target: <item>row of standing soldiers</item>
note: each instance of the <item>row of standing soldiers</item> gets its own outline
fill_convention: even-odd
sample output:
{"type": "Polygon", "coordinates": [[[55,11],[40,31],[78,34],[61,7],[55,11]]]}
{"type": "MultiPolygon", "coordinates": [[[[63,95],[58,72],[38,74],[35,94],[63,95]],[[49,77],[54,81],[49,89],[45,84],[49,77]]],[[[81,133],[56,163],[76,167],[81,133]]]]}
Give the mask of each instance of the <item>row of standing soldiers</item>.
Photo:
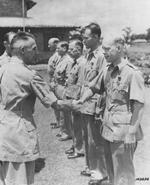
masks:
{"type": "MultiPolygon", "coordinates": [[[[101,44],[98,38],[95,47],[94,53],[89,54],[85,51],[84,46],[81,40],[75,38],[71,39],[69,43],[64,41],[60,41],[56,38],[51,38],[49,41],[49,46],[50,50],[56,48],[55,52],[50,58],[48,64],[48,71],[51,89],[53,90],[58,99],[67,100],[78,100],[86,90],[89,84],[98,74],[105,64],[104,56],[102,52],[102,48],[101,44]]],[[[92,97],[92,99],[84,104],[81,109],[79,108],[78,110],[72,111],[68,109],[60,110],[54,109],[55,116],[57,121],[56,125],[52,123],[52,127],[60,127],[60,132],[55,136],[58,136],[60,141],[65,141],[69,139],[73,139],[73,145],[64,153],[68,154],[68,158],[71,159],[84,156],[85,152],[86,164],[85,170],[82,171],[81,174],[90,176],[93,171],[92,176],[96,175],[100,179],[107,178],[107,173],[105,167],[104,154],[103,147],[101,147],[100,125],[98,119],[99,118],[95,116],[100,116],[100,114],[95,112],[99,109],[99,104],[101,97],[97,94],[92,97]],[[85,147],[83,147],[83,140],[85,144],[85,147]]],[[[89,49],[91,49],[89,45],[89,49]]]]}
{"type": "Polygon", "coordinates": [[[128,62],[126,57],[124,54],[123,41],[120,39],[114,39],[109,47],[106,46],[104,51],[100,42],[101,32],[99,25],[95,23],[92,23],[84,28],[83,35],[83,42],[77,38],[71,39],[69,43],[53,38],[49,40],[49,47],[56,50],[49,60],[48,65],[49,82],[51,90],[52,90],[59,100],[65,100],[62,102],[73,102],[68,105],[69,109],[64,106],[64,109],[58,110],[56,107],[54,110],[57,124],[52,123],[52,127],[60,127],[60,132],[55,136],[58,136],[60,141],[65,141],[69,139],[73,139],[73,143],[72,147],[65,151],[69,159],[85,156],[86,162],[86,167],[81,173],[82,175],[91,176],[89,183],[89,185],[111,184],[116,185],[134,185],[135,177],[133,163],[133,155],[138,141],[142,138],[141,126],[137,123],[136,130],[130,126],[130,121],[135,122],[140,122],[135,119],[141,119],[141,113],[144,101],[144,86],[143,79],[139,71],[133,65],[128,62]],[[111,56],[107,55],[114,46],[117,48],[117,53],[111,53],[111,56]],[[134,108],[139,106],[139,110],[134,110],[134,108]],[[135,134],[132,134],[133,129],[135,134]],[[135,115],[132,115],[133,111],[135,115]],[[110,58],[112,57],[112,62],[110,58]]]}

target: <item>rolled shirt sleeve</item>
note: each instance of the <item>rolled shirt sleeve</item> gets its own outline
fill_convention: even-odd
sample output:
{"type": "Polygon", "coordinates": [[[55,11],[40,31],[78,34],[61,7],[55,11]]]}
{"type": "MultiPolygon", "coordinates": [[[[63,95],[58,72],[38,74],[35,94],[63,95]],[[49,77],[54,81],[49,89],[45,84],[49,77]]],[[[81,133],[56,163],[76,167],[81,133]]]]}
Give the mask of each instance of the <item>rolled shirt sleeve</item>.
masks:
{"type": "Polygon", "coordinates": [[[144,96],[145,90],[144,83],[144,79],[141,72],[139,71],[135,71],[132,75],[131,79],[130,88],[130,100],[135,100],[141,103],[144,103],[144,96]]]}
{"type": "Polygon", "coordinates": [[[42,79],[42,77],[36,73],[31,81],[31,86],[34,92],[41,102],[45,107],[49,107],[54,103],[58,100],[57,99],[53,92],[51,91],[50,91],[49,87],[46,82],[42,79]]]}

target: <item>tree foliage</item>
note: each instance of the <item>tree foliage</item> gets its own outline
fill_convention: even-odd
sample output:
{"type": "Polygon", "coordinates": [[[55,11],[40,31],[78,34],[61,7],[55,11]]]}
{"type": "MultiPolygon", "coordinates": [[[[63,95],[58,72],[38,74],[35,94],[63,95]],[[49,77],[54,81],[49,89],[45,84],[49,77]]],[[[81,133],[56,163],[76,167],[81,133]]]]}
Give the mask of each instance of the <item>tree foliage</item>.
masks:
{"type": "Polygon", "coordinates": [[[150,28],[149,28],[145,31],[147,31],[146,40],[148,40],[149,42],[150,38],[150,28]]]}
{"type": "Polygon", "coordinates": [[[131,27],[126,27],[122,29],[123,33],[123,38],[124,36],[125,43],[130,44],[131,39],[129,38],[131,38],[131,34],[132,30],[131,27]]]}

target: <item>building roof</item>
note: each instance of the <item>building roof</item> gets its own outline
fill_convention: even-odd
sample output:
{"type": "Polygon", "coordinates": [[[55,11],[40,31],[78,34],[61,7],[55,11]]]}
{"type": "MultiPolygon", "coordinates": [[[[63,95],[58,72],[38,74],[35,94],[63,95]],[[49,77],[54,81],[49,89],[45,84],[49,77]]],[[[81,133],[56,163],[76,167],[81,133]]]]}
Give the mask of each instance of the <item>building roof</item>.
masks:
{"type": "Polygon", "coordinates": [[[133,41],[131,42],[133,43],[144,43],[148,42],[144,39],[137,39],[133,41]]]}
{"type": "Polygon", "coordinates": [[[1,29],[3,27],[8,27],[12,28],[19,27],[23,27],[24,24],[26,28],[27,27],[34,27],[39,28],[44,27],[42,28],[47,27],[76,27],[76,25],[67,24],[67,22],[65,25],[61,23],[54,24],[53,20],[50,24],[50,22],[47,23],[46,21],[38,19],[32,18],[24,18],[24,19],[20,17],[0,17],[0,25],[1,29]]]}

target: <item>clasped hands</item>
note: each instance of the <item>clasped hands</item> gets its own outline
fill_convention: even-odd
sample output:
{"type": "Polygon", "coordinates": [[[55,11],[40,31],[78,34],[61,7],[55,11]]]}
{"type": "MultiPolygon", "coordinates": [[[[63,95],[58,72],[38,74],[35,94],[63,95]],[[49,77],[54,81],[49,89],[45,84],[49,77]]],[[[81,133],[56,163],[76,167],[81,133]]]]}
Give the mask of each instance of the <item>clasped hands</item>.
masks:
{"type": "Polygon", "coordinates": [[[81,100],[71,100],[65,99],[67,100],[57,100],[57,101],[54,106],[56,107],[54,108],[61,109],[69,109],[70,110],[71,109],[76,110],[80,109],[80,108],[83,103],[83,101],[81,100]]]}

